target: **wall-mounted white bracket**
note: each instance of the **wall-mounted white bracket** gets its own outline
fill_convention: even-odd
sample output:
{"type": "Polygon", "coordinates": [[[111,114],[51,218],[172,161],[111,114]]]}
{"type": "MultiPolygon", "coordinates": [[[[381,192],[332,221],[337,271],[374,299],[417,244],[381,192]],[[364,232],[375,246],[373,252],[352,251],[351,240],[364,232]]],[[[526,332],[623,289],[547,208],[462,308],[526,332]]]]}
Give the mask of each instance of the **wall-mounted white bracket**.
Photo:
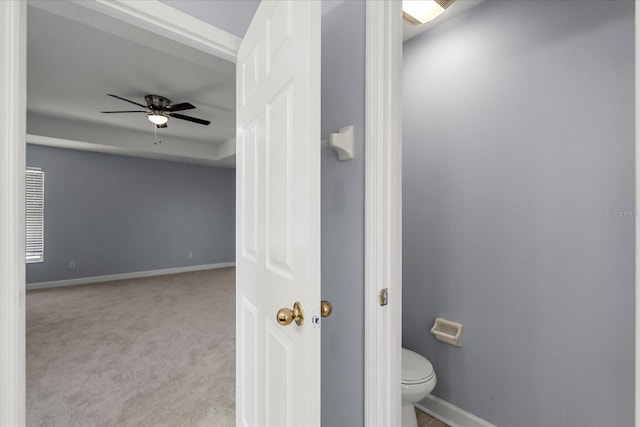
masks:
{"type": "Polygon", "coordinates": [[[329,139],[329,146],[335,149],[338,155],[339,160],[346,160],[353,159],[354,155],[354,126],[347,126],[340,129],[338,133],[331,133],[329,139]]]}

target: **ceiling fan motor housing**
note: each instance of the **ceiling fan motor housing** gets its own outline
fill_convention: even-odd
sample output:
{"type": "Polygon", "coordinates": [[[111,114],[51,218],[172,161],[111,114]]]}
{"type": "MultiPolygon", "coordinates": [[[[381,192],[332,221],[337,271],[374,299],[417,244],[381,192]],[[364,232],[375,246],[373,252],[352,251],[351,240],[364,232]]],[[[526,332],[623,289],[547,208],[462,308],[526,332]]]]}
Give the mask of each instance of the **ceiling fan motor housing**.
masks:
{"type": "Polygon", "coordinates": [[[150,110],[162,112],[167,106],[169,106],[171,101],[167,98],[157,95],[146,95],[145,98],[147,105],[150,110]]]}
{"type": "Polygon", "coordinates": [[[107,94],[108,96],[148,109],[148,111],[143,110],[113,111],[102,111],[102,113],[146,113],[149,120],[156,125],[157,128],[167,128],[166,124],[169,117],[187,121],[204,125],[209,125],[211,121],[185,115],[177,112],[195,109],[196,107],[188,102],[184,102],[172,105],[170,99],[157,95],[145,95],[146,106],[134,101],[112,94],[107,94]]]}

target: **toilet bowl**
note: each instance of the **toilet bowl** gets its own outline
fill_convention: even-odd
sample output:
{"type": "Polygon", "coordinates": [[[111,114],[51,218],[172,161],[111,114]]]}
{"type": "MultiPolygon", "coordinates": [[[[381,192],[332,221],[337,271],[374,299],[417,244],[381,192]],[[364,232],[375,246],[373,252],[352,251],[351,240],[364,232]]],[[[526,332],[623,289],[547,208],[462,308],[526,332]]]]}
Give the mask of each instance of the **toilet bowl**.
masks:
{"type": "Polygon", "coordinates": [[[417,427],[417,419],[414,404],[425,398],[433,389],[437,382],[435,373],[431,364],[426,358],[408,349],[402,348],[402,352],[401,405],[402,427],[417,427]]]}

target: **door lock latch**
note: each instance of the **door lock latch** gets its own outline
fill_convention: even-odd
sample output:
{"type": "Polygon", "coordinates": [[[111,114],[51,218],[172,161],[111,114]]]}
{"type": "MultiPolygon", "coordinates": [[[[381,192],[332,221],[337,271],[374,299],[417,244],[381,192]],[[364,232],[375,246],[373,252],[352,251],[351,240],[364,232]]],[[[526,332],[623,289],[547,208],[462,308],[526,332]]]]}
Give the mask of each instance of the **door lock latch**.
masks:
{"type": "Polygon", "coordinates": [[[388,305],[388,288],[385,288],[381,290],[379,294],[379,304],[380,306],[384,306],[388,305]]]}

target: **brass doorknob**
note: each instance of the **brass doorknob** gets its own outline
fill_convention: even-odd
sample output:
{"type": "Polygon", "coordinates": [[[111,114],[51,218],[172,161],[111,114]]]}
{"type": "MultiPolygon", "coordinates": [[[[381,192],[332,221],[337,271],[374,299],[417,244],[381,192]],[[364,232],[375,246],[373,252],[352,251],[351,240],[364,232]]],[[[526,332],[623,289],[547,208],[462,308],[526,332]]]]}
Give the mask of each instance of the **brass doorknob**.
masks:
{"type": "Polygon", "coordinates": [[[295,302],[292,310],[288,308],[283,308],[278,311],[276,317],[278,323],[283,326],[286,326],[290,324],[295,320],[296,324],[300,327],[304,322],[304,315],[302,307],[300,302],[295,302]]]}
{"type": "Polygon", "coordinates": [[[327,317],[331,315],[332,311],[332,304],[328,301],[324,300],[322,301],[321,302],[321,316],[323,317],[327,317]]]}

